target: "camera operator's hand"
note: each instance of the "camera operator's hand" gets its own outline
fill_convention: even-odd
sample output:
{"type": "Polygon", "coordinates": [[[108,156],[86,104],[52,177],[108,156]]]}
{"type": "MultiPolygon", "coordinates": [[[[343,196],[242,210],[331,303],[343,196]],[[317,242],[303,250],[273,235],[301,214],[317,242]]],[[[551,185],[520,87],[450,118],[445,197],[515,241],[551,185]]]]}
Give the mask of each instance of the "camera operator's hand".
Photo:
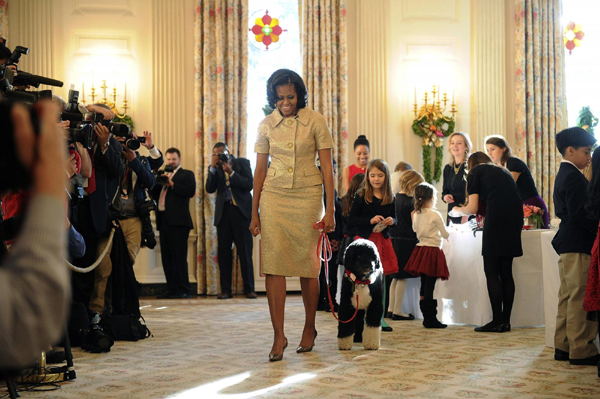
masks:
{"type": "Polygon", "coordinates": [[[221,161],[221,164],[223,171],[230,175],[231,175],[233,171],[231,166],[227,163],[222,163],[221,161]]]}
{"type": "Polygon", "coordinates": [[[212,157],[211,161],[211,165],[209,165],[213,168],[217,168],[219,166],[220,162],[218,155],[219,154],[213,154],[212,157]]]}
{"type": "Polygon", "coordinates": [[[36,106],[40,120],[40,133],[36,139],[29,112],[23,106],[18,104],[14,106],[11,112],[15,134],[17,153],[24,166],[31,171],[35,193],[53,196],[61,200],[65,200],[65,186],[66,182],[64,168],[64,162],[66,155],[63,134],[63,130],[57,126],[55,118],[57,107],[49,101],[42,101],[36,106]]]}
{"type": "Polygon", "coordinates": [[[103,119],[106,120],[112,120],[115,116],[114,112],[110,110],[103,107],[98,106],[91,104],[93,105],[89,105],[85,108],[90,112],[93,112],[98,113],[103,115],[103,119]]]}
{"type": "Polygon", "coordinates": [[[132,162],[136,157],[137,156],[135,152],[126,146],[123,146],[122,154],[128,162],[132,162]]]}
{"type": "Polygon", "coordinates": [[[154,147],[152,136],[152,133],[147,131],[143,131],[143,137],[147,138],[146,139],[145,143],[142,143],[142,145],[146,147],[148,149],[152,149],[150,148],[154,147]]]}
{"type": "Polygon", "coordinates": [[[62,121],[58,123],[58,127],[59,125],[60,127],[65,128],[65,129],[70,127],[70,121],[68,120],[64,121],[62,121]]]}
{"type": "Polygon", "coordinates": [[[75,154],[72,154],[66,159],[65,164],[65,170],[69,179],[74,176],[77,172],[77,162],[75,158],[75,154]]]}
{"type": "Polygon", "coordinates": [[[109,142],[111,135],[107,127],[99,123],[95,125],[94,130],[96,132],[98,140],[98,143],[103,147],[109,142]]]}
{"type": "Polygon", "coordinates": [[[174,174],[170,173],[167,173],[166,175],[168,179],[167,185],[166,183],[165,186],[170,187],[174,186],[174,184],[172,180],[172,175],[174,174]]]}

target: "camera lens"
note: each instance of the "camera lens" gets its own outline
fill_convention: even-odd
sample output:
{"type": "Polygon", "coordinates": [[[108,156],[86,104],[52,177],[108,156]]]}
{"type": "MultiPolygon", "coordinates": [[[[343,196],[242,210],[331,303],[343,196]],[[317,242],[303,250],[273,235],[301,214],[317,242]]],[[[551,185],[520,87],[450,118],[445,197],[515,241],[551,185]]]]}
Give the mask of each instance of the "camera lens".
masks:
{"type": "Polygon", "coordinates": [[[126,141],[126,145],[129,149],[134,150],[134,151],[139,149],[140,147],[140,142],[134,139],[129,139],[126,141]]]}

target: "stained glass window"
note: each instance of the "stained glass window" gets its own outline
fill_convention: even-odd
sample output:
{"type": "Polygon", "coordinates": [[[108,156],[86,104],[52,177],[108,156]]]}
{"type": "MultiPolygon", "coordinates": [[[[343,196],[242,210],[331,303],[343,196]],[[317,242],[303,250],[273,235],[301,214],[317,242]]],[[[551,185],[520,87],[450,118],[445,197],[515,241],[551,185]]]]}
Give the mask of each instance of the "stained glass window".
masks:
{"type": "Polygon", "coordinates": [[[265,116],[263,109],[267,104],[266,91],[266,83],[271,74],[278,69],[284,68],[291,69],[302,75],[302,60],[299,34],[298,1],[262,0],[249,0],[248,37],[248,83],[247,110],[248,114],[247,135],[247,158],[251,161],[253,168],[256,160],[254,149],[258,126],[265,116]]]}

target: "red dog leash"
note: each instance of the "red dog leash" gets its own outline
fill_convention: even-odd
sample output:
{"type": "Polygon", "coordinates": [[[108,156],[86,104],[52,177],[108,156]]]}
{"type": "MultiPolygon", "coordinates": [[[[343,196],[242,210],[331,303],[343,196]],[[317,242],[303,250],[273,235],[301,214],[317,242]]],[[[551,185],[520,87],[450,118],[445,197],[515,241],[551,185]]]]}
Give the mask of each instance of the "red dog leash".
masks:
{"type": "Polygon", "coordinates": [[[357,292],[356,299],[357,303],[355,313],[349,320],[345,321],[340,320],[335,313],[334,307],[329,288],[330,284],[328,268],[328,263],[332,256],[332,252],[330,243],[327,234],[323,230],[324,222],[316,222],[313,227],[317,230],[321,231],[317,250],[317,254],[319,258],[324,264],[326,279],[328,298],[331,312],[337,321],[343,323],[348,323],[352,321],[356,316],[358,311],[359,303],[359,296],[357,292]]]}

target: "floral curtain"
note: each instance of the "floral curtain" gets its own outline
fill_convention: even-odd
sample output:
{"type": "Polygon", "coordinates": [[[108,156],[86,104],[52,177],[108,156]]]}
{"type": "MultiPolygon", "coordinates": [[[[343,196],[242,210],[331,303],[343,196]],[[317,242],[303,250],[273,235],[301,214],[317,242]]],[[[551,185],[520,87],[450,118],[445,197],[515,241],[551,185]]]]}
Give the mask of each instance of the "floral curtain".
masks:
{"type": "MultiPolygon", "coordinates": [[[[248,52],[247,48],[248,26],[248,0],[197,0],[196,11],[195,101],[196,107],[196,167],[198,194],[196,205],[196,217],[198,228],[198,253],[197,262],[198,294],[216,295],[219,291],[219,279],[217,251],[216,229],[213,225],[214,216],[215,194],[209,195],[204,189],[214,144],[218,142],[225,142],[234,156],[246,156],[246,112],[248,52]]],[[[241,293],[243,289],[239,262],[234,262],[233,293],[241,293]]]]}
{"type": "Polygon", "coordinates": [[[565,90],[565,75],[563,26],[561,26],[562,0],[516,0],[516,6],[516,155],[525,160],[531,171],[539,192],[547,204],[551,218],[554,213],[554,207],[552,199],[554,181],[561,159],[555,145],[555,134],[567,126],[565,90]]]}
{"type": "Polygon", "coordinates": [[[347,63],[346,40],[346,0],[299,0],[301,27],[301,39],[303,55],[303,75],[308,92],[308,106],[322,114],[326,119],[333,136],[334,145],[333,156],[337,163],[338,173],[338,187],[341,187],[341,172],[346,165],[347,147],[347,63]]]}
{"type": "Polygon", "coordinates": [[[0,0],[0,37],[7,39],[8,37],[8,1],[6,0],[0,0]]]}

